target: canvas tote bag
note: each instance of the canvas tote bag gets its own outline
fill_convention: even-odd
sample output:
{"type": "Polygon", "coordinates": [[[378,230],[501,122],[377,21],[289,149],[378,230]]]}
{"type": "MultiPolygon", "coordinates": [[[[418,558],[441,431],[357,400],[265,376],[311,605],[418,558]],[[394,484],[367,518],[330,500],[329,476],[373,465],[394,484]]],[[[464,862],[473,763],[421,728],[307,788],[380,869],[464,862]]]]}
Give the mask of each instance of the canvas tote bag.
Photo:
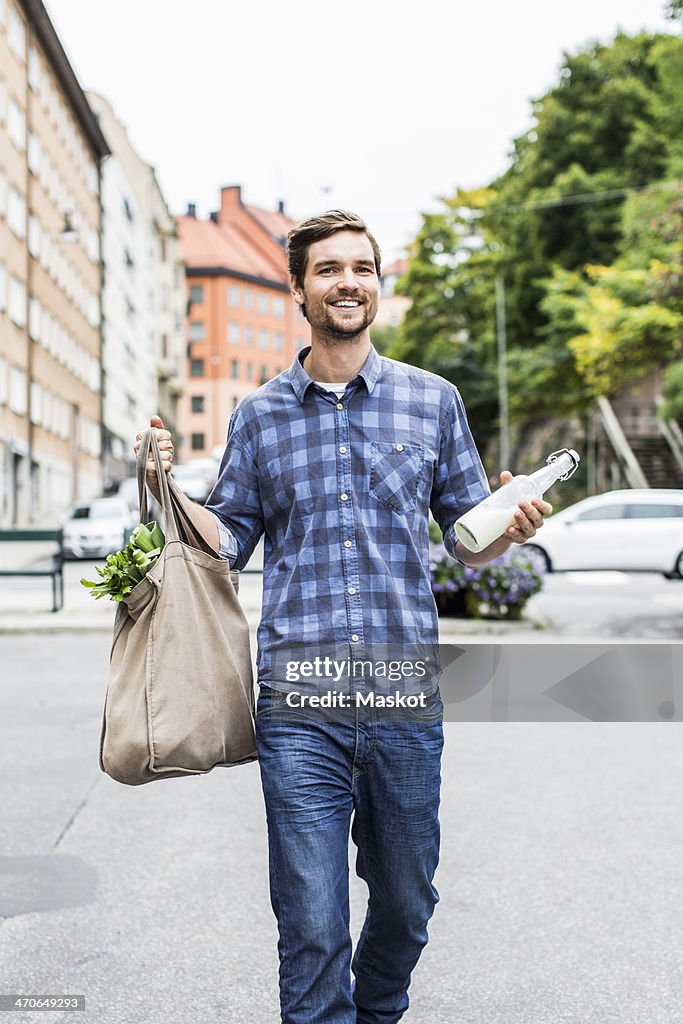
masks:
{"type": "Polygon", "coordinates": [[[155,566],[118,605],[113,632],[109,675],[100,740],[100,767],[117,782],[133,786],[164,778],[205,773],[218,766],[231,766],[255,760],[254,699],[248,622],[237,598],[239,574],[214,553],[194,523],[189,501],[163,469],[154,432],[148,429],[143,436],[138,459],[141,522],[147,520],[146,462],[151,448],[160,485],[166,543],[155,566]]]}

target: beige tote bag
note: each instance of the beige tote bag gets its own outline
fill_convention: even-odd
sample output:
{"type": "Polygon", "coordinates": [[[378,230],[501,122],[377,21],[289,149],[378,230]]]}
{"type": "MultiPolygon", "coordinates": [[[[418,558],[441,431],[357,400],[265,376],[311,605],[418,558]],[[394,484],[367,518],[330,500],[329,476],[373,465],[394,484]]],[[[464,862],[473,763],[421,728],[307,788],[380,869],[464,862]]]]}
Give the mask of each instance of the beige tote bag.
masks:
{"type": "Polygon", "coordinates": [[[100,767],[117,782],[135,786],[158,779],[205,773],[218,766],[231,766],[255,760],[254,703],[249,627],[237,597],[239,574],[213,552],[193,522],[189,501],[163,469],[155,434],[149,429],[143,436],[138,461],[141,522],[147,520],[146,462],[151,448],[160,484],[166,543],[152,571],[119,603],[115,620],[100,745],[100,767]]]}

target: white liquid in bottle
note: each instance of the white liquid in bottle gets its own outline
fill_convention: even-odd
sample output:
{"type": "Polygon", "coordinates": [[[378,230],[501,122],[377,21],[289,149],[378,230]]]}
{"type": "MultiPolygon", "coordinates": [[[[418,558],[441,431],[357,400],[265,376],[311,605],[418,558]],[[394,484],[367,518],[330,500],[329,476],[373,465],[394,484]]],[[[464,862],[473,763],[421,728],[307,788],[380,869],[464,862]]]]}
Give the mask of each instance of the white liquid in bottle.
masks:
{"type": "Polygon", "coordinates": [[[547,465],[528,476],[523,475],[517,476],[494,492],[456,521],[455,531],[459,539],[468,550],[478,552],[500,537],[515,521],[515,514],[519,502],[542,498],[543,494],[556,480],[569,478],[579,464],[579,455],[573,450],[564,449],[549,456],[547,465]]]}

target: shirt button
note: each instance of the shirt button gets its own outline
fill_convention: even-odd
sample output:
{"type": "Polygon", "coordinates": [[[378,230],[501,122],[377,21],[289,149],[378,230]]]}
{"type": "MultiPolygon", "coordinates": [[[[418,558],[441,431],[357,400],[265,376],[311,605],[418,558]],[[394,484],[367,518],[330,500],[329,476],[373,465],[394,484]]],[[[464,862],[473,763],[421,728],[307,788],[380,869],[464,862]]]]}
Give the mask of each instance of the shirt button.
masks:
{"type": "Polygon", "coordinates": [[[352,586],[348,588],[348,594],[353,595],[356,593],[356,588],[352,586]]]}
{"type": "Polygon", "coordinates": [[[402,444],[398,444],[394,447],[397,452],[401,452],[404,450],[404,446],[402,444]]]}
{"type": "Polygon", "coordinates": [[[345,454],[347,451],[347,450],[346,446],[341,446],[339,447],[339,451],[341,454],[345,454]]]}
{"type": "Polygon", "coordinates": [[[358,642],[359,640],[359,636],[355,633],[351,635],[351,640],[354,642],[358,642]]]}
{"type": "Polygon", "coordinates": [[[336,408],[341,411],[342,409],[343,411],[343,405],[340,401],[338,404],[337,402],[336,408]]]}
{"type": "Polygon", "coordinates": [[[340,497],[342,501],[347,501],[348,499],[348,494],[344,493],[342,493],[340,497]]]}
{"type": "Polygon", "coordinates": [[[344,542],[344,546],[347,548],[349,548],[352,546],[352,542],[349,540],[345,540],[344,542]]]}

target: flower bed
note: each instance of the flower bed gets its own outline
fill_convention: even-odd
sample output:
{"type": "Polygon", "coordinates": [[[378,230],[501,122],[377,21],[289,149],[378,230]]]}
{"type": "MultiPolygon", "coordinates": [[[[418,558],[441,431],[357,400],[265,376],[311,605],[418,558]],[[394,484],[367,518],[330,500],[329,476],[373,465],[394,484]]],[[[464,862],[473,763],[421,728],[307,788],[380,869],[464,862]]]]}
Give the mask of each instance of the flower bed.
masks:
{"type": "Polygon", "coordinates": [[[519,547],[513,548],[495,560],[482,566],[474,568],[465,566],[450,557],[442,543],[432,545],[430,553],[431,586],[440,615],[458,615],[475,618],[519,619],[529,598],[543,588],[544,569],[531,552],[519,547]]]}

